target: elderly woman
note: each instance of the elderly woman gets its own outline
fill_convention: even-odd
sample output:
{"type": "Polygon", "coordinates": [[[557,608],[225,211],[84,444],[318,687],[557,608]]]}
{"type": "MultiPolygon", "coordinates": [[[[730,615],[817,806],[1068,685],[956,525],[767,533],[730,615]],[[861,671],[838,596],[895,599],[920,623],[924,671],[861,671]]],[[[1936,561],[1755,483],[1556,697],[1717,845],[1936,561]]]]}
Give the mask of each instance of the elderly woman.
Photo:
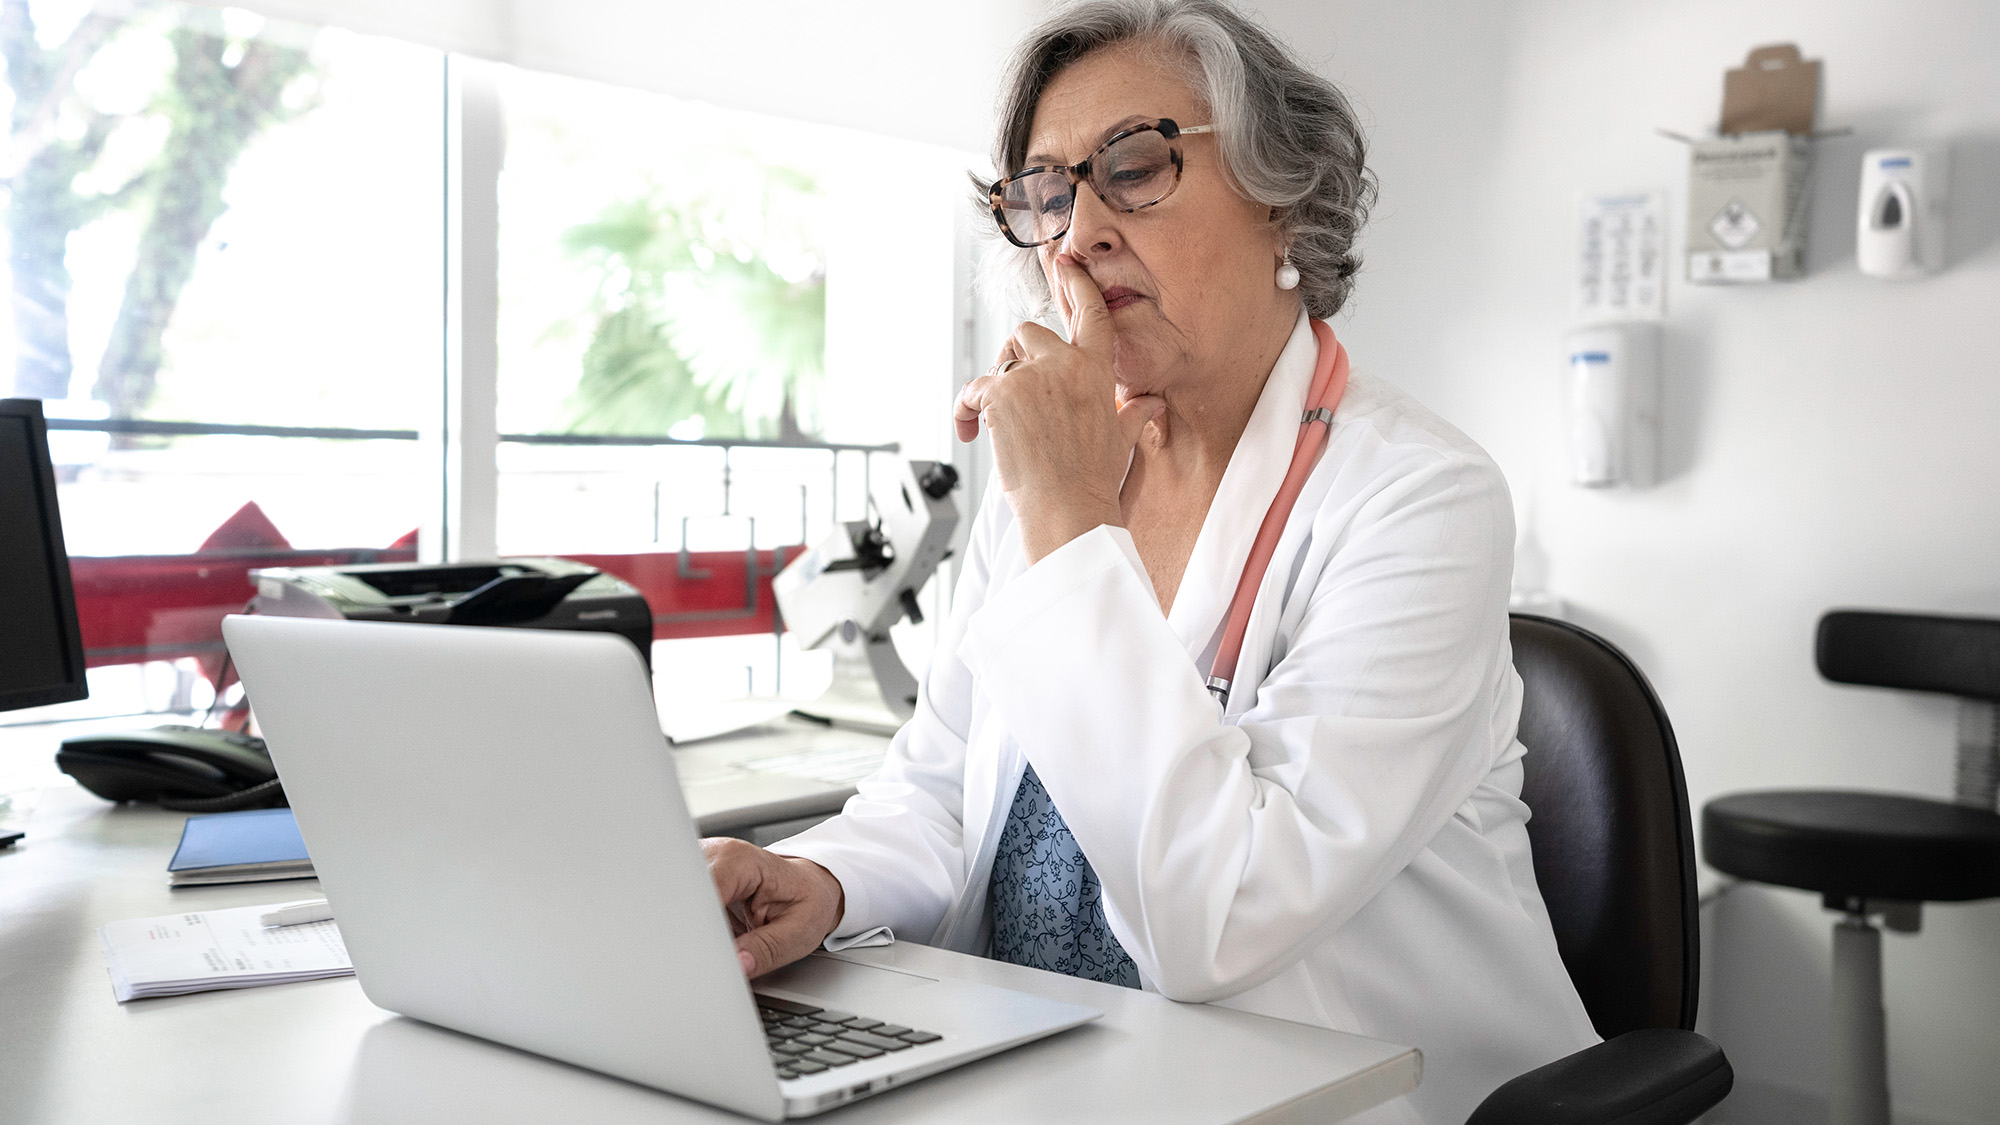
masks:
{"type": "Polygon", "coordinates": [[[766,852],[732,840],[707,843],[719,890],[747,921],[738,952],[749,975],[883,932],[1052,970],[1419,1045],[1427,1060],[1421,1088],[1370,1120],[1456,1122],[1501,1081],[1597,1041],[1560,960],[1531,866],[1516,727],[1522,698],[1507,639],[1513,513],[1501,473],[1473,442],[1383,382],[1353,375],[1324,320],[1344,304],[1357,263],[1352,246],[1370,193],[1361,134],[1342,95],[1218,0],[1095,0],[1061,9],[1017,51],[1000,120],[992,213],[1067,325],[1067,339],[1031,320],[1017,327],[990,371],[964,388],[956,413],[962,439],[989,427],[1000,486],[987,494],[916,713],[841,815],[766,852]]]}

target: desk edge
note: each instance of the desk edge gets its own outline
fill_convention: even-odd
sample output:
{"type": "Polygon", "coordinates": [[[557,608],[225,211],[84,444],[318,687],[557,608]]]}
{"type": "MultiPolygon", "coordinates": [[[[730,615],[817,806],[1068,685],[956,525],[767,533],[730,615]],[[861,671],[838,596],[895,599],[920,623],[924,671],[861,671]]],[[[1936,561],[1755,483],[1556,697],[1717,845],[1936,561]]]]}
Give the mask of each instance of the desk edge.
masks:
{"type": "Polygon", "coordinates": [[[1240,1120],[1241,1125],[1283,1125],[1340,1120],[1379,1106],[1415,1090],[1421,1081],[1422,1057],[1420,1049],[1411,1046],[1395,1056],[1357,1073],[1330,1083],[1291,1100],[1240,1120]]]}

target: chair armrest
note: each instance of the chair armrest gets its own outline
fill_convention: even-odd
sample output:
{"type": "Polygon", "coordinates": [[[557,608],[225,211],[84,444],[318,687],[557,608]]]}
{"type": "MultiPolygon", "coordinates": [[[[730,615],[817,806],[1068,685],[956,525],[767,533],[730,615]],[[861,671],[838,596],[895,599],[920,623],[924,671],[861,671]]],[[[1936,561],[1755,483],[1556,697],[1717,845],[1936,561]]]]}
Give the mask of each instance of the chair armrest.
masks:
{"type": "Polygon", "coordinates": [[[1486,1098],[1469,1119],[1466,1125],[1686,1125],[1725,1098],[1733,1084],[1733,1070],[1718,1045],[1691,1031],[1654,1028],[1636,1030],[1578,1052],[1506,1082],[1486,1098]]]}

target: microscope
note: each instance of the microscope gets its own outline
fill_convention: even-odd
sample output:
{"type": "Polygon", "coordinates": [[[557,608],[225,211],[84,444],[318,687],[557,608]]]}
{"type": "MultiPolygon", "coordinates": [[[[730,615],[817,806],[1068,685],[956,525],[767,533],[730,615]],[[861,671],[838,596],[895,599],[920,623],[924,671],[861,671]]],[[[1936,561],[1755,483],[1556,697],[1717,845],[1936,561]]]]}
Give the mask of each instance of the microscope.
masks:
{"type": "Polygon", "coordinates": [[[798,709],[799,715],[847,728],[890,736],[914,714],[919,685],[895,649],[888,630],[905,616],[918,624],[924,619],[915,597],[946,557],[960,516],[952,495],[959,481],[956,471],[944,462],[893,460],[893,471],[870,486],[870,518],[844,523],[773,578],[773,588],[782,618],[802,649],[830,648],[833,654],[833,680],[824,696],[798,709]]]}

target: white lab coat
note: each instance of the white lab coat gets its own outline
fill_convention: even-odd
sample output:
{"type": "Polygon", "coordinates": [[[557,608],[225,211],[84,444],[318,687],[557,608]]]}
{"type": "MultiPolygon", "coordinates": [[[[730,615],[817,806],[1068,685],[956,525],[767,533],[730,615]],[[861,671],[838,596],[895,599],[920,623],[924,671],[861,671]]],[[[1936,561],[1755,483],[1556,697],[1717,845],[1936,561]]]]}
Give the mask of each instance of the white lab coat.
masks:
{"type": "Polygon", "coordinates": [[[997,836],[1030,760],[1101,881],[1107,920],[1150,991],[1419,1045],[1426,1061],[1419,1091],[1367,1115],[1367,1121],[1458,1123],[1501,1081],[1598,1041],[1560,960],[1531,866],[1517,728],[1522,688],[1511,662],[1507,615],[1513,516],[1503,476],[1479,447],[1398,391],[1357,373],[1338,409],[1326,449],[1292,513],[1254,606],[1226,714],[1203,686],[1229,601],[1255,533],[1287,469],[1318,348],[1302,315],[1266,385],[1198,536],[1170,613],[1163,617],[1128,532],[1101,526],[1028,567],[1010,510],[997,487],[988,491],[914,716],[841,815],[772,849],[822,863],[845,887],[846,914],[827,944],[840,949],[886,927],[904,938],[983,955],[989,940],[988,888],[997,836]]]}

